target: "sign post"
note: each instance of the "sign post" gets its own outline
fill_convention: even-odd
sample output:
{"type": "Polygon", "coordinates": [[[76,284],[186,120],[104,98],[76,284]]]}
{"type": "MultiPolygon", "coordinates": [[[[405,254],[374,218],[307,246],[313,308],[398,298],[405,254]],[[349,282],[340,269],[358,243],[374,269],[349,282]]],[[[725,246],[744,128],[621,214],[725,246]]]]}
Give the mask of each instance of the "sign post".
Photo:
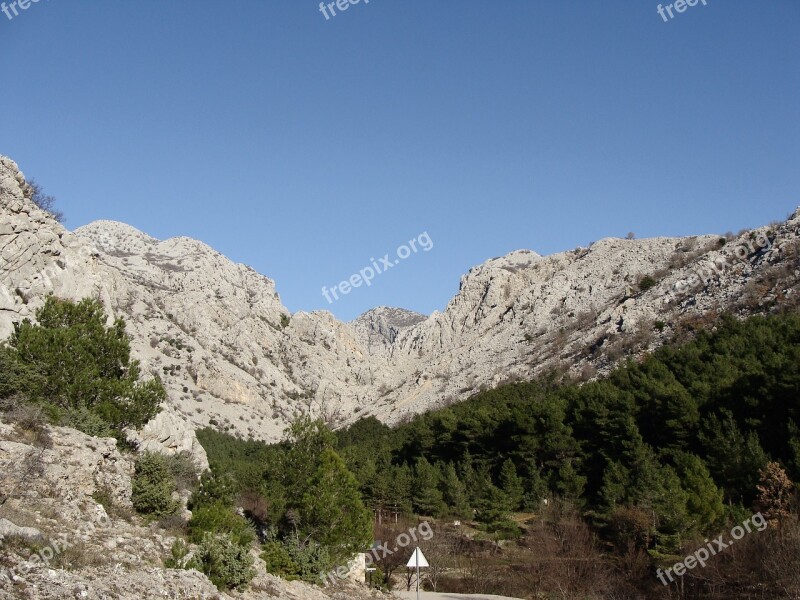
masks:
{"type": "Polygon", "coordinates": [[[408,562],[406,567],[412,568],[416,568],[416,584],[417,600],[420,598],[420,591],[419,587],[420,579],[420,568],[428,568],[429,565],[421,550],[417,547],[408,562]]]}

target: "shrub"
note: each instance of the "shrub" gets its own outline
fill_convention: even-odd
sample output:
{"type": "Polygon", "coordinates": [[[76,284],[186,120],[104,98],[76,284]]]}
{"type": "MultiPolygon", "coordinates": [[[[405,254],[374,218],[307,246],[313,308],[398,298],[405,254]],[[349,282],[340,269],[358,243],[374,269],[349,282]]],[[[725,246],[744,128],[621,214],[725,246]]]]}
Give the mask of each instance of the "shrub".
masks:
{"type": "Polygon", "coordinates": [[[175,481],[169,469],[166,457],[156,453],[146,452],[140,456],[136,462],[134,477],[132,483],[132,501],[135,511],[149,518],[158,518],[175,513],[178,508],[178,503],[172,499],[172,495],[175,490],[175,481]]]}
{"type": "Polygon", "coordinates": [[[299,570],[299,566],[293,561],[288,549],[283,543],[276,541],[270,541],[263,544],[263,551],[261,555],[262,560],[266,563],[266,571],[271,574],[281,577],[290,581],[297,578],[299,570]]]}
{"type": "Polygon", "coordinates": [[[205,472],[200,479],[199,488],[193,493],[188,503],[188,508],[193,511],[200,506],[218,501],[228,506],[232,506],[236,495],[236,490],[234,480],[227,474],[218,477],[211,472],[205,472]]]}
{"type": "Polygon", "coordinates": [[[639,287],[640,291],[644,292],[652,288],[657,285],[657,281],[652,277],[648,275],[642,278],[639,283],[639,287]]]}
{"type": "Polygon", "coordinates": [[[80,407],[56,412],[59,416],[57,419],[61,425],[73,428],[93,437],[115,437],[115,432],[111,425],[99,415],[84,407],[80,407]]]}
{"type": "Polygon", "coordinates": [[[133,514],[129,507],[120,504],[115,497],[113,492],[108,486],[104,486],[97,489],[92,495],[92,499],[103,507],[108,515],[115,518],[130,521],[133,514]]]}
{"type": "Polygon", "coordinates": [[[171,548],[170,556],[164,559],[164,567],[168,569],[189,569],[191,560],[189,547],[183,539],[177,539],[171,548]]]}
{"type": "Polygon", "coordinates": [[[190,541],[197,543],[201,542],[207,532],[228,534],[238,545],[249,546],[256,538],[255,532],[252,526],[247,520],[235,513],[232,507],[220,501],[215,501],[210,503],[192,507],[192,517],[188,524],[190,541]]]}
{"type": "Polygon", "coordinates": [[[198,468],[191,456],[189,452],[181,452],[166,457],[167,466],[175,481],[176,487],[179,491],[194,491],[199,485],[198,476],[199,478],[198,468]]]}
{"type": "Polygon", "coordinates": [[[289,580],[298,579],[311,583],[319,583],[320,573],[326,573],[331,569],[333,562],[328,551],[325,547],[313,542],[303,544],[297,537],[293,536],[284,542],[272,541],[264,544],[262,556],[268,572],[289,580]]]}
{"type": "Polygon", "coordinates": [[[52,447],[52,441],[45,426],[47,420],[41,406],[24,403],[17,397],[0,401],[0,412],[3,412],[3,418],[6,422],[17,426],[17,430],[22,432],[24,437],[39,447],[48,448],[52,447]]]}
{"type": "Polygon", "coordinates": [[[65,223],[65,217],[63,212],[55,208],[56,199],[52,196],[46,195],[41,187],[35,180],[31,179],[25,189],[24,195],[41,209],[48,213],[60,223],[65,223]]]}
{"type": "Polygon", "coordinates": [[[376,567],[375,571],[371,573],[370,586],[385,592],[388,592],[390,589],[391,581],[381,569],[376,567]]]}
{"type": "Polygon", "coordinates": [[[206,532],[192,559],[188,564],[189,568],[195,568],[207,575],[217,588],[221,590],[244,588],[256,575],[253,567],[254,561],[249,552],[249,548],[238,544],[229,534],[214,534],[210,532],[206,532]]]}

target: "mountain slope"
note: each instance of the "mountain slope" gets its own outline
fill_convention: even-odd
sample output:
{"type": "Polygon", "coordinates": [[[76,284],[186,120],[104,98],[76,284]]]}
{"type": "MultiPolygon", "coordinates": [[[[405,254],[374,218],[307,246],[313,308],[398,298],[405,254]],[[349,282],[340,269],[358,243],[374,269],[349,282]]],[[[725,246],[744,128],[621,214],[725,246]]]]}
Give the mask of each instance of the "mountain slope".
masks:
{"type": "MultiPolygon", "coordinates": [[[[797,303],[800,211],[785,223],[748,232],[721,243],[720,236],[635,240],[603,239],[590,246],[545,257],[524,249],[483,263],[462,277],[459,291],[444,310],[427,317],[400,309],[376,308],[350,323],[342,323],[326,311],[290,314],[280,301],[274,282],[244,265],[235,264],[203,243],[183,237],[160,241],[121,223],[98,221],[70,233],[25,198],[25,179],[11,159],[0,158],[0,336],[9,335],[12,323],[33,314],[47,293],[75,299],[89,295],[101,298],[114,316],[124,316],[134,340],[133,350],[147,370],[162,377],[170,397],[169,419],[184,421],[192,428],[209,425],[266,440],[275,440],[296,411],[310,409],[337,425],[371,414],[391,423],[511,379],[528,378],[557,368],[586,376],[605,371],[624,354],[655,347],[673,332],[679,322],[730,309],[746,313],[776,304],[797,303]]],[[[183,433],[169,444],[193,443],[183,433]]]]}

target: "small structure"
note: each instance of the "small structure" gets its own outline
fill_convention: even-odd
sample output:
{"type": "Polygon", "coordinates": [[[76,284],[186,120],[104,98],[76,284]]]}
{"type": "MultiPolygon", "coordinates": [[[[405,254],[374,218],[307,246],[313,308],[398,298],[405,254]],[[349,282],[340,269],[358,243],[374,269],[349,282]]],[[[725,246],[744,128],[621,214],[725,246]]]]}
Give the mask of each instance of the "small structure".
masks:
{"type": "Polygon", "coordinates": [[[416,569],[416,584],[417,600],[420,598],[420,568],[427,568],[429,565],[421,550],[417,547],[408,562],[407,567],[416,569]]]}

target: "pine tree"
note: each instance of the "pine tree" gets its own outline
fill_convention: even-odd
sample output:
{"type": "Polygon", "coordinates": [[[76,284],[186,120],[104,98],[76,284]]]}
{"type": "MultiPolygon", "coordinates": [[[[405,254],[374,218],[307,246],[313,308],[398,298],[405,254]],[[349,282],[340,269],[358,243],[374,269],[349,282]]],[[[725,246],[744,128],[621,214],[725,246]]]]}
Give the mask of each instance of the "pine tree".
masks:
{"type": "Polygon", "coordinates": [[[468,504],[473,507],[477,506],[480,496],[480,482],[475,469],[472,456],[469,451],[466,451],[459,465],[458,470],[459,479],[462,481],[466,489],[468,504]]]}
{"type": "Polygon", "coordinates": [[[418,514],[434,516],[438,516],[443,512],[444,506],[442,494],[439,488],[439,475],[437,469],[430,464],[425,457],[421,457],[417,460],[414,470],[414,487],[412,495],[413,508],[418,514]]]}
{"type": "Polygon", "coordinates": [[[768,458],[760,443],[757,433],[752,431],[745,434],[739,426],[732,412],[726,409],[721,409],[718,414],[712,414],[705,421],[703,430],[699,436],[707,457],[707,465],[734,502],[738,501],[748,504],[753,501],[753,494],[759,479],[759,471],[768,463],[768,458]]]}
{"type": "Polygon", "coordinates": [[[521,506],[524,493],[524,488],[522,479],[518,476],[516,467],[511,459],[507,459],[502,466],[500,474],[500,488],[508,497],[511,510],[518,510],[521,506]]]}
{"type": "Polygon", "coordinates": [[[683,488],[688,493],[687,508],[689,520],[696,524],[695,529],[702,533],[707,533],[713,530],[725,513],[725,508],[722,491],[717,487],[707,467],[699,457],[691,454],[680,454],[675,459],[677,471],[683,488]]]}
{"type": "Polygon", "coordinates": [[[157,518],[174,513],[179,506],[171,497],[176,488],[175,480],[170,471],[165,456],[155,453],[145,452],[136,460],[134,477],[132,479],[132,490],[131,499],[134,509],[141,514],[149,518],[157,518]]]}
{"type": "Polygon", "coordinates": [[[467,518],[471,515],[467,499],[466,488],[458,476],[455,467],[451,462],[442,467],[441,488],[443,494],[444,500],[452,514],[461,518],[467,518]]]}
{"type": "Polygon", "coordinates": [[[388,505],[391,510],[396,510],[401,513],[409,514],[413,512],[412,500],[413,474],[411,469],[408,465],[404,464],[400,466],[392,465],[389,472],[388,477],[390,484],[389,490],[388,505]]]}
{"type": "Polygon", "coordinates": [[[576,503],[581,503],[583,494],[586,484],[587,478],[579,473],[575,468],[571,462],[567,462],[559,469],[556,487],[563,497],[576,503]]]}
{"type": "Polygon", "coordinates": [[[327,548],[334,560],[349,559],[352,555],[369,547],[372,541],[372,514],[363,505],[355,478],[347,469],[341,457],[331,448],[324,450],[315,462],[316,468],[305,486],[296,509],[298,538],[306,540],[314,540],[327,548]]]}
{"type": "Polygon", "coordinates": [[[487,530],[491,532],[510,533],[512,536],[517,534],[518,528],[514,522],[510,519],[511,505],[508,495],[496,486],[487,478],[481,488],[481,496],[478,503],[476,517],[478,521],[485,524],[487,530]]]}
{"type": "Polygon", "coordinates": [[[640,506],[651,511],[655,517],[656,527],[656,552],[671,554],[677,553],[680,549],[687,536],[691,533],[693,523],[690,521],[687,509],[689,495],[682,487],[679,477],[673,468],[653,463],[653,487],[650,493],[640,500],[640,506]]]}
{"type": "Polygon", "coordinates": [[[307,543],[313,542],[326,547],[335,561],[347,560],[355,553],[369,546],[372,540],[372,514],[363,504],[356,479],[334,449],[335,437],[322,420],[313,420],[307,416],[302,416],[293,422],[287,431],[284,442],[289,447],[282,460],[283,490],[285,500],[284,535],[291,534],[307,543]]]}
{"type": "Polygon", "coordinates": [[[541,472],[532,461],[528,466],[527,472],[528,474],[524,481],[523,509],[529,511],[539,511],[543,500],[547,499],[549,492],[546,481],[541,472]]]}
{"type": "Polygon", "coordinates": [[[89,419],[101,419],[117,433],[128,427],[140,427],[157,414],[167,395],[158,379],[140,383],[141,369],[139,362],[130,359],[130,345],[123,320],[119,319],[107,328],[103,306],[99,301],[88,299],[75,303],[49,296],[36,314],[37,323],[26,320],[16,325],[9,342],[10,356],[18,366],[16,373],[36,374],[26,379],[20,391],[32,401],[53,406],[65,416],[65,423],[78,427],[89,419]]]}

